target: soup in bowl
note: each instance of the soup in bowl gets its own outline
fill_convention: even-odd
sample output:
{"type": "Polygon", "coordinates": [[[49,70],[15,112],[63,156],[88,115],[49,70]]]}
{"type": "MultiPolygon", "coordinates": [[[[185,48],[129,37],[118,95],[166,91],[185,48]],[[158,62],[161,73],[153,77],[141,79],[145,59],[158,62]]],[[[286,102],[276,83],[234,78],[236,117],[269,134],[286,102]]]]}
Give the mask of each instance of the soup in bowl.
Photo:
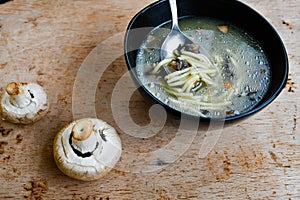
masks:
{"type": "Polygon", "coordinates": [[[288,62],[285,48],[275,29],[261,15],[241,2],[228,0],[217,0],[207,1],[188,0],[184,1],[178,1],[179,25],[183,31],[194,43],[193,45],[179,45],[168,59],[160,59],[160,48],[164,40],[170,31],[170,15],[168,1],[160,1],[150,5],[138,13],[131,21],[128,26],[125,39],[125,58],[129,69],[133,78],[140,87],[140,91],[155,102],[160,104],[173,113],[190,115],[204,120],[217,119],[228,121],[248,116],[264,108],[276,98],[282,90],[287,79],[288,71],[288,62]]]}

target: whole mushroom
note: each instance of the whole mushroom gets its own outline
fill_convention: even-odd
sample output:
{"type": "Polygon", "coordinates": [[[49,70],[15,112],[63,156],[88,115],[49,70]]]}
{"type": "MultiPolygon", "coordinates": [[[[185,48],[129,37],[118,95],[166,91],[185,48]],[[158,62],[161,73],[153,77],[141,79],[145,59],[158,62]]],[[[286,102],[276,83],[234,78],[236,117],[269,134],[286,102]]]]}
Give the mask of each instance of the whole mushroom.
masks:
{"type": "Polygon", "coordinates": [[[104,121],[96,118],[84,118],[79,120],[74,121],[63,128],[55,137],[53,147],[54,159],[59,169],[65,174],[75,179],[86,181],[96,180],[104,176],[113,168],[120,158],[122,150],[121,141],[115,129],[104,121]]]}
{"type": "Polygon", "coordinates": [[[0,112],[2,119],[6,120],[13,123],[20,124],[28,124],[33,123],[42,118],[47,112],[49,108],[49,103],[47,99],[47,95],[41,86],[35,83],[22,83],[10,82],[6,87],[0,98],[0,112]]]}

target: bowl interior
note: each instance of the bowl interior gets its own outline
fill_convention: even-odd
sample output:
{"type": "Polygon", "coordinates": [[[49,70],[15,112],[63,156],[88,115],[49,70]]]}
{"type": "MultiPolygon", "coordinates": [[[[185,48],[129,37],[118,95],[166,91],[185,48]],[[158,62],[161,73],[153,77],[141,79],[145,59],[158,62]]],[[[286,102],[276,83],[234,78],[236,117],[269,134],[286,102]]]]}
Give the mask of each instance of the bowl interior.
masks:
{"type": "MultiPolygon", "coordinates": [[[[273,101],[277,97],[284,87],[287,80],[288,72],[288,61],[286,51],[283,43],[275,29],[272,26],[263,16],[248,6],[236,0],[187,0],[183,1],[177,1],[178,7],[178,17],[199,16],[210,17],[227,21],[245,31],[257,40],[264,50],[269,62],[272,74],[270,87],[264,97],[254,108],[247,112],[234,116],[227,117],[225,121],[236,119],[252,114],[263,108],[273,101]]],[[[171,15],[168,2],[169,1],[163,0],[152,4],[142,10],[132,19],[127,28],[124,47],[125,49],[125,58],[129,69],[134,80],[141,86],[141,90],[149,96],[155,101],[162,104],[142,86],[135,73],[134,69],[136,65],[136,59],[137,51],[148,33],[155,27],[156,27],[171,20],[171,15]],[[138,29],[140,31],[134,31],[138,29]]]]}

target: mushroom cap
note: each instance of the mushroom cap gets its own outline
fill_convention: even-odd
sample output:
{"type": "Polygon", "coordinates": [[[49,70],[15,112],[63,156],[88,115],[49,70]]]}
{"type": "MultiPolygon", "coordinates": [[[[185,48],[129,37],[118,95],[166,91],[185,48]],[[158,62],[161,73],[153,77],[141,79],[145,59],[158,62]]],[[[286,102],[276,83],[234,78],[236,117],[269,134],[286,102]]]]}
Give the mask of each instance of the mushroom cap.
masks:
{"type": "MultiPolygon", "coordinates": [[[[47,95],[41,86],[35,83],[17,83],[13,82],[8,84],[6,89],[0,96],[0,114],[3,119],[13,123],[20,124],[29,124],[37,121],[43,117],[47,112],[49,108],[49,104],[47,100],[47,95]],[[28,93],[29,99],[25,99],[30,103],[25,107],[18,107],[12,103],[12,95],[17,95],[15,96],[21,95],[18,89],[28,93]]],[[[22,98],[21,96],[18,98],[22,98]]]]}
{"type": "Polygon", "coordinates": [[[115,129],[111,126],[105,122],[99,119],[95,118],[86,118],[74,121],[64,127],[55,137],[53,147],[54,159],[58,167],[63,173],[72,178],[84,181],[89,181],[99,179],[105,175],[113,168],[120,158],[122,150],[121,141],[115,129]],[[96,142],[100,145],[94,145],[96,150],[92,152],[90,156],[84,157],[77,154],[71,144],[70,144],[72,136],[72,131],[75,125],[83,121],[91,121],[93,125],[93,130],[92,134],[95,134],[96,138],[95,144],[96,142]]]}

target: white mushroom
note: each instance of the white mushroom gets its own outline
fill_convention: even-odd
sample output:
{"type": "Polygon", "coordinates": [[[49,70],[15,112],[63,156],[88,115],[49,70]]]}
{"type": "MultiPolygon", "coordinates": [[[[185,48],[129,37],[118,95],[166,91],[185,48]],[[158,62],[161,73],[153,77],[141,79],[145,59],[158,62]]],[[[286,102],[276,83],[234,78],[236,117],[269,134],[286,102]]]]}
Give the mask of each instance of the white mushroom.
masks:
{"type": "Polygon", "coordinates": [[[120,158],[122,150],[121,141],[115,129],[104,121],[94,118],[85,118],[73,122],[64,127],[55,137],[53,147],[54,159],[59,169],[65,174],[75,179],[86,181],[95,180],[105,175],[113,168],[120,158]]]}
{"type": "Polygon", "coordinates": [[[5,90],[1,96],[0,101],[0,113],[2,118],[13,123],[22,124],[29,124],[35,122],[43,117],[47,112],[49,108],[49,104],[47,100],[47,96],[42,87],[35,83],[19,83],[11,82],[6,86],[5,90]]]}

